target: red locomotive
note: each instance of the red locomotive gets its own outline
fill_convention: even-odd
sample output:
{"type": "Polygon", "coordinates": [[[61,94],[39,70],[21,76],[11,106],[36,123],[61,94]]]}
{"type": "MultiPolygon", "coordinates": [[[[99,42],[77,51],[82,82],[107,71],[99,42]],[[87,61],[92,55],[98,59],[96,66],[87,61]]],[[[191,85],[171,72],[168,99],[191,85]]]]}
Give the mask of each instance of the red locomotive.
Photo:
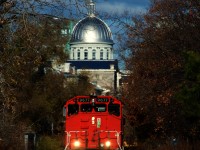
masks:
{"type": "Polygon", "coordinates": [[[123,123],[122,108],[123,106],[121,101],[113,97],[109,96],[77,96],[67,101],[64,107],[64,115],[66,116],[65,129],[66,136],[65,143],[65,150],[79,149],[83,150],[88,149],[99,149],[122,150],[122,135],[123,123]]]}

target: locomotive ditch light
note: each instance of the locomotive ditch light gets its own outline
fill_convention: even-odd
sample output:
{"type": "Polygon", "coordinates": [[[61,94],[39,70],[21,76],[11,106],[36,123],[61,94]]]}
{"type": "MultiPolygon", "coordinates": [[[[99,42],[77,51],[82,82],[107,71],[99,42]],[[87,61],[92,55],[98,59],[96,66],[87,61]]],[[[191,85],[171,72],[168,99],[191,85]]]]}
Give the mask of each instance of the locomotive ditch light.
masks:
{"type": "Polygon", "coordinates": [[[110,147],[111,143],[110,141],[106,141],[105,145],[106,147],[110,147]]]}
{"type": "Polygon", "coordinates": [[[104,145],[102,142],[100,145],[103,149],[104,145]]]}
{"type": "Polygon", "coordinates": [[[80,143],[77,139],[74,143],[75,148],[76,147],[79,147],[80,145],[80,143]]]}

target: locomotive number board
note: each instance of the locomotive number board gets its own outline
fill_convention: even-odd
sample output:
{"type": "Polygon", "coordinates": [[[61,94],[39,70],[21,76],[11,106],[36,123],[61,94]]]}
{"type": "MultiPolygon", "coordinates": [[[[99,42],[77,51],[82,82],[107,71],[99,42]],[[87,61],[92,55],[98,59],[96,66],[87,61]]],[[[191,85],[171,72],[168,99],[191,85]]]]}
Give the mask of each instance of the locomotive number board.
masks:
{"type": "Polygon", "coordinates": [[[109,102],[109,98],[97,98],[97,100],[95,101],[100,102],[109,102]]]}
{"type": "Polygon", "coordinates": [[[90,98],[79,98],[79,102],[90,102],[90,98]]]}

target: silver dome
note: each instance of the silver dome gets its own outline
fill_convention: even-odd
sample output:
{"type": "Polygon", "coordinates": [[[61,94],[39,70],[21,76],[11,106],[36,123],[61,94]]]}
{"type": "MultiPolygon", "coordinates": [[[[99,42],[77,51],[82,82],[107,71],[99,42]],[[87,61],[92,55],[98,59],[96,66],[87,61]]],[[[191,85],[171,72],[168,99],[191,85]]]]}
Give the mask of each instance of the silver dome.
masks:
{"type": "Polygon", "coordinates": [[[71,40],[70,42],[71,44],[76,43],[104,43],[113,44],[112,35],[112,34],[108,26],[103,21],[98,18],[94,16],[95,17],[88,16],[77,23],[74,28],[72,34],[71,40]]]}

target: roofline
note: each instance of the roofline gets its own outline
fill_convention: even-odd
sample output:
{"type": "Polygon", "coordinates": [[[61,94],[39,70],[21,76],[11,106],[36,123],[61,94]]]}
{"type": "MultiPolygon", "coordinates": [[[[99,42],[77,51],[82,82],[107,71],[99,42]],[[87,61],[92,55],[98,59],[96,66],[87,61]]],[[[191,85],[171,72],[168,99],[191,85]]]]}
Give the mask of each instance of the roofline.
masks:
{"type": "Polygon", "coordinates": [[[68,44],[72,45],[81,44],[105,44],[114,45],[116,43],[112,42],[71,42],[68,44]]]}
{"type": "Polygon", "coordinates": [[[91,59],[83,60],[79,60],[69,59],[65,62],[73,61],[77,62],[82,61],[90,61],[88,62],[95,61],[103,61],[103,62],[107,61],[111,61],[115,62],[119,60],[117,59],[110,59],[106,60],[108,59],[104,60],[106,59],[100,60],[89,60],[91,59]]]}

